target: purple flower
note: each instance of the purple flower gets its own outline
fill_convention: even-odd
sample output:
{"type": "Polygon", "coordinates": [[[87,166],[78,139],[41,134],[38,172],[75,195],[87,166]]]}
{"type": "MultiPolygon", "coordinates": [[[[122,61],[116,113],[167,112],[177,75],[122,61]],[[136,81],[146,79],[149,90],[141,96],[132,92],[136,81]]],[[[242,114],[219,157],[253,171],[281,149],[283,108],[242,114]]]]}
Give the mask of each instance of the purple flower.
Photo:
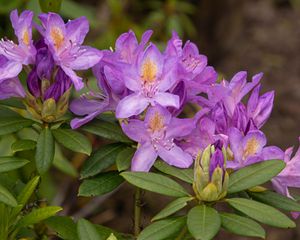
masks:
{"type": "Polygon", "coordinates": [[[66,25],[60,16],[54,13],[49,13],[47,14],[41,14],[39,17],[43,27],[40,31],[44,37],[47,45],[53,56],[55,63],[62,68],[63,71],[69,76],[77,90],[81,89],[84,85],[81,77],[77,76],[74,70],[85,70],[92,67],[100,61],[102,54],[99,50],[86,46],[82,46],[85,37],[89,30],[88,20],[84,17],[81,17],[74,20],[70,20],[66,25]]]}
{"type": "Polygon", "coordinates": [[[2,39],[0,41],[0,55],[6,59],[5,64],[1,64],[0,71],[0,82],[4,79],[14,78],[18,76],[22,69],[22,65],[28,65],[34,63],[36,51],[33,45],[32,38],[32,24],[33,12],[29,11],[24,11],[18,16],[17,10],[13,10],[10,15],[11,22],[16,34],[19,43],[18,45],[11,41],[2,39]]]}
{"type": "MultiPolygon", "coordinates": [[[[272,179],[272,183],[275,190],[279,193],[293,199],[293,198],[289,192],[289,187],[291,187],[300,188],[300,148],[298,148],[298,149],[294,156],[292,158],[293,148],[291,147],[286,150],[284,156],[284,160],[286,164],[286,166],[283,171],[280,172],[276,177],[272,179]]],[[[293,212],[292,214],[294,218],[298,218],[299,214],[298,212],[293,212]]],[[[300,137],[299,140],[300,142],[300,137]]]]}
{"type": "Polygon", "coordinates": [[[169,106],[172,107],[179,108],[179,96],[166,92],[166,91],[173,87],[177,80],[175,72],[176,62],[176,58],[165,58],[160,52],[154,44],[150,44],[144,52],[138,56],[136,63],[131,65],[124,69],[123,76],[126,87],[133,92],[133,93],[122,99],[119,103],[116,110],[116,118],[127,118],[141,113],[150,105],[155,106],[153,105],[159,104],[165,107],[169,106]]]}
{"type": "Polygon", "coordinates": [[[128,123],[122,123],[122,127],[125,134],[133,140],[139,143],[138,148],[132,160],[132,171],[149,171],[158,156],[163,160],[169,164],[181,168],[187,168],[192,164],[193,160],[191,156],[174,143],[174,139],[188,135],[192,130],[191,126],[194,122],[190,119],[180,119],[172,117],[170,113],[164,108],[158,105],[154,107],[151,107],[147,112],[144,121],[136,119],[130,119],[128,123]]]}
{"type": "Polygon", "coordinates": [[[284,155],[283,151],[277,147],[273,146],[265,147],[267,141],[265,136],[262,131],[256,130],[251,130],[244,135],[241,131],[236,128],[230,128],[228,132],[229,143],[233,156],[232,155],[233,160],[227,162],[227,168],[238,169],[250,165],[254,163],[266,160],[277,159],[283,159],[284,155]]]}

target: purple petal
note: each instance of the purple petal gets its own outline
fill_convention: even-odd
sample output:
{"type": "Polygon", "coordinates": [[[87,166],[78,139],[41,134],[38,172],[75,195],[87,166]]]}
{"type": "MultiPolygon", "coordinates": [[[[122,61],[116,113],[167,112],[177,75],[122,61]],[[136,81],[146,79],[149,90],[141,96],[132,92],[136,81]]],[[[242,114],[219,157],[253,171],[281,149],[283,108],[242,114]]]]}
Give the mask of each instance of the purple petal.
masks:
{"type": "Polygon", "coordinates": [[[101,111],[99,110],[97,111],[96,111],[82,118],[75,118],[71,120],[70,124],[72,129],[76,129],[89,122],[94,119],[94,118],[100,114],[101,114],[101,111]]]}
{"type": "Polygon", "coordinates": [[[77,70],[85,70],[92,67],[98,63],[101,59],[103,55],[100,51],[94,48],[86,46],[82,46],[78,52],[74,54],[76,55],[76,58],[74,59],[68,59],[64,60],[63,58],[64,64],[65,64],[69,65],[72,69],[77,70]]]}
{"type": "Polygon", "coordinates": [[[284,160],[284,153],[279,147],[273,146],[270,146],[263,148],[262,153],[262,158],[265,160],[271,160],[275,159],[280,160],[284,160]]]}
{"type": "Polygon", "coordinates": [[[145,118],[145,121],[146,125],[152,124],[151,123],[152,121],[158,117],[159,117],[162,122],[162,125],[167,126],[170,122],[172,118],[172,117],[169,111],[165,108],[161,106],[157,105],[153,107],[150,107],[147,111],[145,118]]]}
{"type": "Polygon", "coordinates": [[[84,83],[82,82],[82,78],[77,76],[75,72],[70,68],[63,66],[61,66],[61,67],[66,74],[67,75],[69,76],[75,87],[75,88],[77,91],[83,88],[84,87],[84,83]]]}
{"type": "Polygon", "coordinates": [[[253,156],[257,154],[260,154],[263,148],[266,144],[266,138],[262,131],[256,130],[252,130],[254,131],[249,131],[240,144],[242,145],[243,149],[243,157],[246,158],[250,156],[253,156]]]}
{"type": "Polygon", "coordinates": [[[177,33],[174,30],[172,33],[172,38],[168,41],[166,49],[164,54],[167,56],[181,56],[182,54],[182,41],[179,37],[177,33]]]}
{"type": "Polygon", "coordinates": [[[137,142],[143,142],[149,139],[149,135],[146,129],[145,124],[144,122],[136,119],[132,119],[127,123],[122,123],[121,125],[124,132],[128,137],[137,142]]]}
{"type": "Polygon", "coordinates": [[[83,16],[73,20],[68,21],[66,25],[66,33],[67,37],[72,43],[73,44],[82,44],[89,30],[89,24],[87,18],[83,16]]]}
{"type": "Polygon", "coordinates": [[[18,76],[18,75],[22,70],[22,64],[17,62],[9,61],[4,64],[5,65],[0,66],[0,82],[4,80],[4,79],[8,79],[13,78],[18,76]]]}
{"type": "Polygon", "coordinates": [[[170,165],[175,166],[181,168],[186,168],[190,167],[193,162],[193,159],[191,155],[183,151],[181,148],[174,144],[175,145],[170,148],[172,149],[167,149],[162,146],[159,146],[158,149],[158,153],[159,157],[170,165]]]}
{"type": "Polygon", "coordinates": [[[41,86],[41,80],[39,78],[35,69],[33,69],[29,74],[27,78],[27,86],[30,93],[34,96],[38,98],[41,94],[40,90],[41,86]]]}
{"type": "Polygon", "coordinates": [[[153,165],[157,157],[157,154],[150,142],[146,142],[142,144],[141,144],[135,153],[133,158],[132,160],[131,171],[137,171],[148,172],[153,165]]]}
{"type": "Polygon", "coordinates": [[[178,95],[175,95],[170,93],[166,93],[160,92],[155,95],[153,99],[154,101],[162,106],[167,107],[173,107],[178,109],[180,106],[180,100],[178,95]]]}
{"type": "Polygon", "coordinates": [[[119,118],[127,118],[139,114],[145,110],[149,104],[149,100],[143,96],[139,94],[132,94],[122,99],[118,104],[116,110],[116,117],[119,118]]]}
{"type": "Polygon", "coordinates": [[[177,68],[176,69],[178,59],[174,57],[168,57],[164,62],[163,68],[163,72],[160,80],[158,85],[158,89],[163,92],[168,90],[175,86],[178,83],[177,68]]]}
{"type": "Polygon", "coordinates": [[[194,119],[190,118],[185,119],[173,118],[172,119],[170,123],[166,132],[166,137],[169,138],[175,138],[187,136],[189,134],[196,128],[194,119]]]}
{"type": "Polygon", "coordinates": [[[7,79],[1,82],[0,83],[0,99],[6,99],[12,97],[18,97],[23,98],[26,96],[25,91],[23,87],[18,78],[13,78],[11,79],[7,79]]]}

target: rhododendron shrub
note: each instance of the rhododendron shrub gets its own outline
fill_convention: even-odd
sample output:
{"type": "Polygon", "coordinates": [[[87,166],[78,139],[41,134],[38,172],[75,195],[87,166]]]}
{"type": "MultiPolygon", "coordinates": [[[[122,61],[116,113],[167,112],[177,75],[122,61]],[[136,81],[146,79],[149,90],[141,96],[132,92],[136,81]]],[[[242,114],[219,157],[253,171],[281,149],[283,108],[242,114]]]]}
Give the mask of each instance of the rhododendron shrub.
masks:
{"type": "Polygon", "coordinates": [[[208,58],[201,54],[195,44],[189,41],[184,43],[175,31],[163,50],[159,49],[150,39],[153,32],[149,30],[144,33],[139,41],[132,30],[122,34],[116,39],[115,47],[108,50],[93,48],[83,44],[89,29],[87,18],[82,17],[64,22],[61,16],[53,12],[43,13],[38,16],[39,22],[33,22],[33,12],[27,10],[20,13],[13,9],[10,18],[16,37],[14,41],[4,38],[0,42],[0,102],[1,106],[0,133],[4,139],[13,136],[13,142],[6,156],[0,156],[0,239],[46,239],[54,232],[62,239],[74,240],[99,239],[136,239],[141,240],[180,239],[212,240],[222,228],[237,235],[266,238],[266,234],[260,223],[280,228],[293,228],[300,211],[300,206],[288,188],[300,188],[300,151],[293,152],[293,148],[284,149],[270,145],[262,129],[272,112],[275,91],[262,93],[261,88],[263,73],[259,73],[250,78],[245,71],[238,72],[229,80],[221,79],[215,69],[208,65],[208,58]],[[125,181],[135,187],[133,233],[121,233],[83,219],[76,221],[71,216],[67,216],[60,206],[30,204],[39,197],[34,194],[53,166],[66,174],[80,178],[79,196],[94,197],[117,191],[125,181]],[[161,209],[146,227],[141,225],[142,212],[141,191],[149,191],[172,197],[172,201],[161,209]],[[64,148],[87,156],[80,170],[80,176],[68,159],[58,157],[64,148]],[[98,85],[94,90],[83,80],[82,71],[91,69],[98,85]],[[110,140],[106,145],[92,144],[91,140],[100,138],[110,140]],[[186,114],[185,109],[192,104],[197,111],[192,116],[186,114]],[[83,89],[84,93],[78,97],[73,97],[72,93],[83,89]]]}

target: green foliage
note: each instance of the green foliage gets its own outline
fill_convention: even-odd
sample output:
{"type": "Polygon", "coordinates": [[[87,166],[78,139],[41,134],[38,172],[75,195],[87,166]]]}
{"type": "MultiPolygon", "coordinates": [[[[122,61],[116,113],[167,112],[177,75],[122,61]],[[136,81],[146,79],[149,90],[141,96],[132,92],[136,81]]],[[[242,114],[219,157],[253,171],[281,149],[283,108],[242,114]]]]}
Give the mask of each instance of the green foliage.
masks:
{"type": "Polygon", "coordinates": [[[79,240],[94,240],[102,238],[96,229],[93,225],[93,224],[88,221],[84,219],[80,219],[77,224],[77,231],[79,238],[79,240]]]}
{"type": "Polygon", "coordinates": [[[5,135],[7,134],[16,132],[26,127],[30,127],[34,123],[32,120],[19,117],[1,117],[0,122],[0,135],[5,135]]]}
{"type": "Polygon", "coordinates": [[[128,169],[130,167],[132,158],[135,152],[135,149],[128,147],[127,147],[119,153],[116,160],[116,164],[119,171],[123,171],[128,169]]]}
{"type": "Polygon", "coordinates": [[[213,238],[218,232],[221,226],[221,220],[220,216],[216,210],[204,204],[195,207],[190,210],[188,214],[187,220],[187,224],[189,231],[195,239],[208,240],[213,239],[213,238]]]}
{"type": "Polygon", "coordinates": [[[158,221],[150,225],[144,229],[138,237],[137,240],[151,240],[155,239],[156,240],[171,239],[175,239],[178,235],[179,233],[186,223],[186,218],[184,217],[178,217],[176,218],[171,218],[158,221]]]}
{"type": "Polygon", "coordinates": [[[231,198],[233,199],[228,199],[226,200],[229,204],[231,206],[237,210],[262,223],[264,223],[275,227],[284,228],[292,228],[296,226],[295,223],[282,213],[274,208],[269,206],[265,204],[260,203],[256,201],[240,198],[231,198]]]}
{"type": "Polygon", "coordinates": [[[235,234],[243,236],[252,237],[259,237],[265,239],[265,231],[259,224],[252,220],[246,217],[243,217],[235,214],[227,213],[221,213],[220,215],[221,217],[222,227],[228,231],[235,234]]]}
{"type": "Polygon", "coordinates": [[[36,142],[32,140],[28,139],[20,139],[16,141],[12,144],[11,149],[13,153],[19,152],[22,151],[31,150],[35,149],[36,145],[36,142]]]}
{"type": "Polygon", "coordinates": [[[241,191],[259,185],[268,181],[274,177],[279,173],[280,173],[285,166],[285,162],[278,160],[268,160],[245,167],[231,174],[229,180],[228,193],[233,193],[241,191]]]}
{"type": "Polygon", "coordinates": [[[39,0],[39,3],[42,11],[45,12],[59,12],[61,7],[62,1],[63,0],[39,0]]]}
{"type": "Polygon", "coordinates": [[[0,186],[0,203],[3,203],[9,206],[15,207],[17,206],[17,202],[15,198],[6,188],[1,185],[0,186]]]}
{"type": "Polygon", "coordinates": [[[36,152],[35,156],[36,164],[37,169],[40,174],[44,174],[50,167],[53,161],[55,148],[54,139],[50,129],[46,126],[41,132],[37,140],[36,152]]]}
{"type": "Polygon", "coordinates": [[[182,197],[189,196],[189,194],[183,187],[173,180],[165,176],[159,174],[148,172],[150,173],[142,172],[124,172],[120,174],[120,175],[125,178],[128,182],[140,188],[150,191],[158,193],[169,196],[178,197],[182,197]]]}
{"type": "Polygon", "coordinates": [[[95,177],[88,179],[84,180],[79,189],[79,196],[96,196],[105,194],[112,191],[116,188],[124,181],[117,171],[113,171],[109,172],[101,173],[95,177]]]}
{"type": "Polygon", "coordinates": [[[56,130],[52,130],[52,133],[57,142],[58,142],[65,147],[75,152],[78,152],[90,155],[92,148],[91,144],[87,138],[84,135],[69,129],[54,129],[56,130]]]}
{"type": "Polygon", "coordinates": [[[77,228],[76,225],[71,218],[62,216],[54,216],[45,220],[46,226],[47,225],[56,232],[59,237],[65,240],[78,240],[77,232],[77,228]]]}
{"type": "Polygon", "coordinates": [[[114,144],[109,144],[104,146],[100,148],[90,156],[90,157],[84,164],[81,171],[81,178],[85,178],[97,175],[99,173],[105,169],[106,169],[114,164],[115,164],[117,156],[126,146],[122,144],[118,143],[112,143],[114,144]]]}
{"type": "Polygon", "coordinates": [[[20,168],[29,163],[29,161],[28,160],[16,157],[0,157],[0,173],[5,172],[11,171],[16,169],[20,168]]]}

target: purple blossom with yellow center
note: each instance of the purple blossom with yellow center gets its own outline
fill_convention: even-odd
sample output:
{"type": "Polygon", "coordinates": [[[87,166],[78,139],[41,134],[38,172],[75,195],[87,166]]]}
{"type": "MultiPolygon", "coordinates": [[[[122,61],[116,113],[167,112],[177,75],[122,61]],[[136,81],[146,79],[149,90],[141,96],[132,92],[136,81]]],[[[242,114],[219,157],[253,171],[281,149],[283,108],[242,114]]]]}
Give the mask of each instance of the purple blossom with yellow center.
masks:
{"type": "Polygon", "coordinates": [[[90,68],[99,62],[102,56],[101,51],[91,47],[82,45],[82,44],[89,29],[88,21],[85,17],[81,17],[74,20],[70,20],[65,24],[62,18],[58,14],[52,13],[38,15],[43,27],[39,29],[40,32],[43,36],[56,64],[69,76],[77,91],[84,87],[82,80],[73,70],[85,70],[90,68]]]}
{"type": "Polygon", "coordinates": [[[165,58],[154,44],[150,44],[137,58],[136,62],[124,69],[123,74],[125,85],[132,93],[127,96],[120,101],[116,109],[116,118],[127,118],[142,113],[149,105],[154,106],[158,104],[165,107],[172,107],[179,108],[179,97],[166,91],[173,87],[177,80],[175,72],[176,66],[176,58],[165,58]]]}
{"type": "Polygon", "coordinates": [[[18,40],[18,44],[17,44],[10,40],[0,39],[0,55],[2,59],[0,69],[0,83],[4,80],[17,77],[22,70],[23,65],[34,64],[36,51],[33,45],[32,36],[32,24],[33,12],[27,10],[22,12],[19,17],[17,10],[13,10],[10,15],[11,22],[18,40]]]}
{"type": "Polygon", "coordinates": [[[161,106],[157,105],[154,107],[150,107],[147,112],[144,121],[137,119],[129,119],[127,123],[122,123],[122,128],[126,135],[133,140],[139,143],[138,148],[132,160],[131,171],[149,171],[151,167],[154,163],[158,156],[164,161],[171,165],[181,168],[187,168],[192,164],[193,160],[191,155],[184,151],[178,146],[175,144],[174,140],[188,134],[193,130],[190,125],[193,125],[193,120],[189,119],[181,119],[172,117],[169,111],[161,106]]]}

